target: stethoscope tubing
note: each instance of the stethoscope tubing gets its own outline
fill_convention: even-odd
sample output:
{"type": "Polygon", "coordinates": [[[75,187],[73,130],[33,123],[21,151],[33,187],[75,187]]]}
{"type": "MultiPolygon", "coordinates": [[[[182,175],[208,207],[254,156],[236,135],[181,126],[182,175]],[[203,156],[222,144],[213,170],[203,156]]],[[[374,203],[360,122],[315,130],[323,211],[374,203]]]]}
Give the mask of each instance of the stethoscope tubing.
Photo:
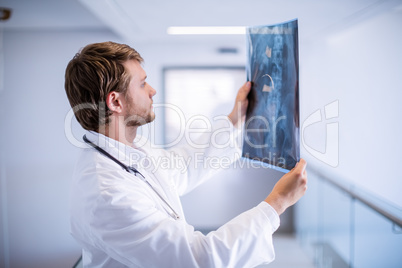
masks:
{"type": "Polygon", "coordinates": [[[176,220],[180,219],[179,215],[166,200],[149,182],[142,173],[141,173],[134,167],[130,167],[126,165],[111,155],[103,149],[92,142],[85,136],[84,134],[83,139],[86,143],[90,145],[99,152],[113,161],[123,168],[126,171],[131,174],[134,172],[133,176],[138,177],[137,174],[141,176],[141,178],[140,179],[146,183],[158,196],[169,208],[172,212],[174,214],[169,214],[176,220]]]}

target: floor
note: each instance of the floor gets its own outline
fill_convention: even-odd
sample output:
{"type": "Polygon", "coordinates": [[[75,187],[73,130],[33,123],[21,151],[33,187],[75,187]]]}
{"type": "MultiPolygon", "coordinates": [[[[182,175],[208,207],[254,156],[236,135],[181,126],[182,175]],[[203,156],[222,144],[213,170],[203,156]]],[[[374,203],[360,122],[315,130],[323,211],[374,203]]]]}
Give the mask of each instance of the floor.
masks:
{"type": "Polygon", "coordinates": [[[315,268],[313,260],[308,257],[299,244],[293,235],[275,234],[273,240],[276,256],[275,261],[267,265],[258,266],[258,268],[315,268]]]}

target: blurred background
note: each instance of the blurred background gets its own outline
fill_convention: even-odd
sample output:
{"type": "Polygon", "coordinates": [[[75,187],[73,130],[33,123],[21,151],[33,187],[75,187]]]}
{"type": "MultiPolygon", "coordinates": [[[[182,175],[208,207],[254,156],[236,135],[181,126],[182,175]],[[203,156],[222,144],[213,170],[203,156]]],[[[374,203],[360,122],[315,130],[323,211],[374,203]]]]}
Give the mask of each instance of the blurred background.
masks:
{"type": "MultiPolygon", "coordinates": [[[[303,0],[195,1],[173,0],[169,1],[99,0],[0,0],[0,209],[0,267],[72,267],[81,255],[80,248],[69,234],[69,186],[76,158],[81,146],[82,130],[73,117],[64,90],[64,74],[67,63],[81,48],[90,43],[108,41],[128,43],[142,54],[149,82],[158,92],[154,99],[155,104],[172,103],[183,109],[185,115],[205,113],[207,117],[230,113],[236,92],[245,81],[246,43],[245,34],[196,34],[172,34],[172,27],[195,26],[252,26],[278,23],[299,18],[300,102],[301,153],[308,162],[309,188],[302,200],[281,216],[281,226],[275,236],[277,259],[270,267],[402,267],[402,227],[401,128],[402,100],[402,0],[329,0],[323,1],[303,0]]],[[[246,162],[246,166],[234,165],[216,174],[215,178],[182,198],[187,220],[199,230],[206,232],[215,229],[238,214],[256,205],[263,200],[283,173],[246,162]]],[[[142,129],[142,134],[162,147],[174,139],[175,124],[174,111],[155,105],[156,121],[142,129]]]]}

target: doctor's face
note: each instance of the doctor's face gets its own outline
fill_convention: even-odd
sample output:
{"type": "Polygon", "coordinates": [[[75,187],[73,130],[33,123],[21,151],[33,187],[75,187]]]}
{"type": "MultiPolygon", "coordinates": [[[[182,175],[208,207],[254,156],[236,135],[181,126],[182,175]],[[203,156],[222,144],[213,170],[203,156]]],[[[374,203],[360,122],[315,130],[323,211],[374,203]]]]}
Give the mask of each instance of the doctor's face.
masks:
{"type": "Polygon", "coordinates": [[[152,107],[153,102],[152,97],[157,93],[146,81],[147,76],[141,65],[138,61],[134,60],[129,60],[123,64],[127,71],[130,76],[130,80],[126,94],[125,99],[125,111],[124,116],[125,122],[127,126],[139,126],[151,122],[155,119],[155,114],[152,107]]]}

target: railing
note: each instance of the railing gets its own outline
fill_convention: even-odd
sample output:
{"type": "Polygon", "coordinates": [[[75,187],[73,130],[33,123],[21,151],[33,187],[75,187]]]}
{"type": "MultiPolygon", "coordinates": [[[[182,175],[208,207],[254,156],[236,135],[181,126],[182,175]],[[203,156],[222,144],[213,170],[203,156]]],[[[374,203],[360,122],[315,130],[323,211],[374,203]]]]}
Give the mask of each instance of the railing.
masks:
{"type": "MultiPolygon", "coordinates": [[[[319,179],[323,180],[339,189],[350,196],[350,197],[359,201],[389,220],[402,229],[402,211],[398,214],[389,211],[391,205],[373,196],[370,198],[366,197],[370,194],[363,195],[361,190],[357,190],[353,188],[347,186],[333,179],[326,175],[321,171],[313,167],[308,170],[313,171],[319,178],[319,179]],[[375,201],[371,200],[373,199],[378,199],[375,201]]],[[[393,210],[397,210],[399,208],[393,208],[393,210]]],[[[402,188],[401,193],[402,195],[402,188]]]]}
{"type": "Polygon", "coordinates": [[[328,267],[337,268],[350,267],[354,268],[387,267],[402,267],[402,209],[383,200],[370,193],[356,187],[341,178],[333,178],[328,174],[317,169],[309,163],[308,168],[309,180],[307,194],[296,204],[295,215],[296,234],[303,247],[314,261],[315,265],[320,268],[328,267]]]}

